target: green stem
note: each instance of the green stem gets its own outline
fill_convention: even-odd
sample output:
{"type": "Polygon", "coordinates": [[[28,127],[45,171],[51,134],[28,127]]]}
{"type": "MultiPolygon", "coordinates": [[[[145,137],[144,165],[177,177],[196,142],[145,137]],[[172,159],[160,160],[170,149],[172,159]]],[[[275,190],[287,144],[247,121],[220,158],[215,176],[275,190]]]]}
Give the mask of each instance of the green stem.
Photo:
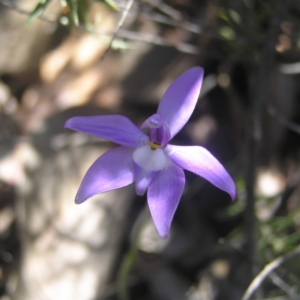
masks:
{"type": "Polygon", "coordinates": [[[118,298],[121,300],[128,300],[130,299],[128,291],[128,278],[133,267],[136,261],[138,254],[138,247],[140,236],[146,220],[147,220],[149,215],[148,211],[148,207],[145,207],[140,216],[137,222],[136,230],[133,231],[133,237],[132,242],[130,248],[124,257],[120,268],[117,281],[118,283],[118,298]]]}

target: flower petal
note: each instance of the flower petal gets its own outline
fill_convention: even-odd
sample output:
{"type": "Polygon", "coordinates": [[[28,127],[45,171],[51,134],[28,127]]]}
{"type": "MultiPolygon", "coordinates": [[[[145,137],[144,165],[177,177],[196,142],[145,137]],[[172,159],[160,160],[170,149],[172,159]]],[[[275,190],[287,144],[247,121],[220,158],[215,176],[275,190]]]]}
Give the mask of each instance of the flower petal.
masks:
{"type": "Polygon", "coordinates": [[[166,149],[168,155],[171,160],[177,165],[182,168],[195,173],[200,176],[204,178],[217,187],[223,190],[229,194],[234,201],[236,194],[236,189],[234,181],[219,161],[208,151],[204,148],[199,146],[192,146],[188,147],[168,145],[166,149]]]}
{"type": "Polygon", "coordinates": [[[148,189],[148,203],[151,214],[156,227],[158,231],[160,236],[165,240],[168,236],[172,220],[178,205],[180,199],[182,195],[185,184],[185,176],[183,170],[171,162],[169,162],[165,169],[158,174],[150,185],[148,189]]]}
{"type": "Polygon", "coordinates": [[[195,106],[197,102],[202,84],[203,79],[204,71],[201,67],[194,67],[184,73],[175,80],[170,86],[167,90],[162,99],[159,105],[157,112],[162,115],[162,116],[169,126],[170,132],[172,137],[177,134],[186,123],[194,110],[195,106]]]}
{"type": "Polygon", "coordinates": [[[134,169],[132,157],[135,149],[123,147],[118,147],[107,152],[100,156],[89,169],[85,175],[81,184],[75,200],[76,204],[79,204],[83,202],[88,198],[94,195],[129,185],[134,181],[134,169]]]}
{"type": "Polygon", "coordinates": [[[65,123],[65,127],[81,132],[85,133],[102,138],[106,139],[126,147],[139,147],[146,144],[148,140],[148,137],[126,117],[119,115],[106,115],[102,116],[75,117],[70,119],[65,123]]]}

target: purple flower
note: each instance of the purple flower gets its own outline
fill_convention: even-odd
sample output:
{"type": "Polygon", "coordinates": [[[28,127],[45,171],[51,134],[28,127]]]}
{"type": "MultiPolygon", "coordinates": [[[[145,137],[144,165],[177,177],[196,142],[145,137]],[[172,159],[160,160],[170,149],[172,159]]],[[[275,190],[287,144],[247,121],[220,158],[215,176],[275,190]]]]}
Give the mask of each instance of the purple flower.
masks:
{"type": "Polygon", "coordinates": [[[94,195],[129,185],[135,181],[135,190],[138,195],[143,195],[148,188],[148,203],[153,220],[160,236],[164,239],[168,237],[171,223],[185,185],[185,177],[183,169],[190,171],[204,178],[217,187],[225,191],[234,199],[236,195],[235,185],[231,177],[217,159],[203,147],[197,146],[178,146],[167,144],[177,134],[186,123],[193,112],[198,99],[203,79],[204,70],[199,67],[194,67],[184,73],[173,82],[164,95],[159,105],[157,113],[148,118],[142,125],[140,130],[128,118],[118,115],[109,115],[71,118],[66,122],[65,127],[115,142],[121,146],[107,152],[97,159],[87,172],[76,196],[75,202],[79,204],[94,195]],[[148,129],[149,135],[148,137],[141,129],[148,129]]]}

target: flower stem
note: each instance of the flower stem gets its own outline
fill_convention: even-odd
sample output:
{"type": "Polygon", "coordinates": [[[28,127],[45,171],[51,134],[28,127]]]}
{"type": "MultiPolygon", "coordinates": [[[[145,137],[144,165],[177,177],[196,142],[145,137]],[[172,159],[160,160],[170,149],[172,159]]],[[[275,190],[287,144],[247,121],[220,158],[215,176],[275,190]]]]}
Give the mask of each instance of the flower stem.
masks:
{"type": "Polygon", "coordinates": [[[141,213],[139,218],[138,218],[136,226],[133,231],[133,236],[130,248],[124,257],[121,264],[117,280],[118,284],[118,300],[128,300],[130,299],[128,291],[128,281],[129,275],[137,259],[138,253],[138,249],[139,241],[143,227],[144,227],[145,223],[149,216],[148,207],[145,207],[141,213]]]}

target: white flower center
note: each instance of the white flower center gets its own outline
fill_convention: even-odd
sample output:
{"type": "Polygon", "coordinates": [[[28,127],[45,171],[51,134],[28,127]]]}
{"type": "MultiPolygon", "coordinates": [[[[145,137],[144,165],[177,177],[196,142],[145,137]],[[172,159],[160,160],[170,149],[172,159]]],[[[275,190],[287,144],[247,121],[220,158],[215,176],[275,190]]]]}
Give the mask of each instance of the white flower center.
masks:
{"type": "Polygon", "coordinates": [[[146,145],[136,149],[133,154],[133,161],[142,168],[148,171],[157,171],[161,170],[165,167],[166,163],[167,160],[163,150],[159,148],[154,150],[153,151],[149,145],[146,145]]]}

